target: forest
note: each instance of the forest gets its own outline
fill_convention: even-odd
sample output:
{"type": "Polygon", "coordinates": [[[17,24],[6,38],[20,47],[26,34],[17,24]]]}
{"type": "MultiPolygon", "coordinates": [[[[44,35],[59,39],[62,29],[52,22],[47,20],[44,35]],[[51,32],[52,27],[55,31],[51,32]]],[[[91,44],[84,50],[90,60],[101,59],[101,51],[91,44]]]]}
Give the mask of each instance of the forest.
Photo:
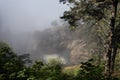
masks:
{"type": "MultiPolygon", "coordinates": [[[[16,46],[15,44],[11,45],[6,42],[10,40],[1,35],[5,33],[0,26],[0,80],[120,80],[120,1],[118,0],[59,0],[60,4],[66,5],[70,8],[62,13],[64,14],[59,18],[63,21],[60,26],[55,22],[53,22],[52,28],[50,28],[40,31],[36,31],[31,35],[33,36],[26,34],[25,36],[23,32],[22,38],[24,39],[20,39],[17,35],[15,39],[11,39],[11,44],[17,40],[22,43],[17,44],[17,45],[21,45],[21,47],[16,46]],[[2,40],[3,38],[7,40],[6,41],[2,40]],[[22,41],[24,42],[23,44],[22,41]]],[[[9,32],[7,35],[9,36],[9,32]]]]}
{"type": "MultiPolygon", "coordinates": [[[[47,62],[47,63],[40,61],[35,61],[35,63],[30,65],[27,65],[31,63],[31,60],[29,59],[29,55],[25,54],[23,55],[19,55],[19,56],[13,52],[11,48],[5,43],[4,42],[0,42],[0,74],[0,80],[97,80],[107,80],[103,73],[104,69],[104,65],[96,65],[94,60],[93,59],[89,59],[89,60],[85,62],[81,62],[80,65],[78,65],[72,68],[73,67],[66,67],[65,69],[65,65],[63,65],[60,59],[52,59],[47,62]]],[[[119,76],[118,74],[110,78],[113,80],[118,80],[119,76]]]]}

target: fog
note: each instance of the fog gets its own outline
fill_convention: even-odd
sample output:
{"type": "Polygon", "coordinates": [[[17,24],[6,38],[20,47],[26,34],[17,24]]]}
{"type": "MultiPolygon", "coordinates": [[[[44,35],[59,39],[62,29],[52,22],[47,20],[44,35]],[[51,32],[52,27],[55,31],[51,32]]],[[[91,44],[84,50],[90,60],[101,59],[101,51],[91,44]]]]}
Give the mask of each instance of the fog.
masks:
{"type": "MultiPolygon", "coordinates": [[[[33,61],[38,60],[48,60],[51,58],[57,58],[61,59],[64,63],[69,64],[72,62],[76,64],[80,62],[79,61],[87,60],[89,56],[89,53],[85,47],[85,41],[87,42],[89,36],[88,29],[87,30],[88,25],[86,25],[80,23],[80,28],[82,29],[78,29],[75,31],[70,31],[68,27],[69,25],[60,19],[60,16],[62,16],[64,11],[69,9],[67,6],[59,3],[59,0],[13,0],[0,0],[0,41],[3,41],[7,43],[18,55],[23,54],[30,54],[30,56],[33,61]],[[85,26],[87,27],[85,29],[84,25],[85,26]]],[[[91,44],[97,45],[94,40],[93,43],[91,42],[90,41],[89,45],[91,44]]],[[[87,45],[88,50],[90,48],[92,47],[87,45]]]]}
{"type": "MultiPolygon", "coordinates": [[[[38,48],[41,48],[41,44],[39,47],[38,44],[40,44],[40,40],[44,40],[40,37],[45,35],[46,40],[50,38],[46,38],[50,35],[48,34],[52,34],[52,32],[45,33],[47,32],[45,31],[49,31],[50,28],[54,29],[53,26],[54,24],[54,27],[59,27],[61,24],[60,16],[62,16],[63,12],[68,9],[68,7],[64,5],[59,3],[59,0],[22,0],[0,0],[0,41],[3,41],[9,44],[17,54],[24,54],[28,53],[30,54],[32,59],[34,60],[39,59],[45,57],[44,59],[52,55],[56,55],[58,57],[65,57],[61,55],[60,56],[57,54],[60,54],[59,51],[55,50],[51,48],[55,53],[52,54],[52,50],[51,52],[47,51],[44,51],[45,48],[41,49],[38,48]],[[36,35],[37,32],[41,34],[36,35]],[[49,30],[46,30],[47,29],[49,30]],[[39,51],[40,50],[42,51],[39,51]]],[[[48,43],[48,47],[52,47],[49,45],[48,43]]],[[[54,44],[57,44],[52,42],[54,46],[54,44]]],[[[64,52],[65,51],[61,52],[64,53],[64,52]]],[[[44,44],[43,46],[45,46],[44,44]]]]}
{"type": "Polygon", "coordinates": [[[0,0],[0,18],[2,22],[1,22],[3,27],[8,28],[9,28],[12,33],[25,32],[27,32],[35,30],[42,30],[51,26],[51,22],[57,20],[57,21],[61,20],[59,18],[62,14],[65,9],[67,9],[67,7],[64,7],[66,6],[61,4],[60,5],[59,0],[50,0],[52,1],[48,0],[0,0]]]}
{"type": "MultiPolygon", "coordinates": [[[[69,7],[65,5],[59,3],[59,0],[0,0],[0,41],[3,41],[7,43],[14,51],[16,53],[19,55],[22,54],[30,54],[30,56],[33,61],[38,60],[48,60],[52,58],[58,58],[65,63],[71,65],[71,63],[76,64],[80,63],[78,62],[80,61],[84,61],[89,59],[91,55],[91,49],[94,53],[98,52],[99,48],[99,43],[101,43],[97,35],[90,35],[94,33],[94,31],[89,30],[92,25],[92,20],[90,24],[83,24],[81,20],[79,24],[79,26],[75,31],[71,32],[69,28],[68,30],[69,25],[64,21],[63,22],[60,18],[63,14],[63,12],[69,9],[69,7]]],[[[104,51],[103,47],[99,52],[101,53],[105,52],[104,51]]]]}

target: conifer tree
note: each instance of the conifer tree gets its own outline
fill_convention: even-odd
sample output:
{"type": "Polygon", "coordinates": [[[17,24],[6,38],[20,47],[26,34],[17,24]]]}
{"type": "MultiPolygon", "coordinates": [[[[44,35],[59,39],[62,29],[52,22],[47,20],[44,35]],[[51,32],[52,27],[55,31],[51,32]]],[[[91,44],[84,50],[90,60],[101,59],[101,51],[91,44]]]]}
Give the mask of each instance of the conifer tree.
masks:
{"type": "Polygon", "coordinates": [[[78,27],[81,22],[85,24],[89,24],[90,26],[89,30],[90,29],[95,29],[97,32],[97,28],[101,27],[105,29],[104,30],[106,29],[107,30],[100,34],[100,37],[105,40],[105,43],[103,43],[104,45],[106,57],[105,55],[105,73],[108,78],[110,78],[114,70],[115,56],[116,58],[117,51],[119,47],[120,39],[120,19],[119,14],[120,16],[119,0],[61,0],[59,1],[64,3],[62,4],[67,4],[70,8],[69,10],[64,12],[63,16],[60,18],[63,19],[69,23],[72,29],[76,29],[76,27],[78,27]]]}

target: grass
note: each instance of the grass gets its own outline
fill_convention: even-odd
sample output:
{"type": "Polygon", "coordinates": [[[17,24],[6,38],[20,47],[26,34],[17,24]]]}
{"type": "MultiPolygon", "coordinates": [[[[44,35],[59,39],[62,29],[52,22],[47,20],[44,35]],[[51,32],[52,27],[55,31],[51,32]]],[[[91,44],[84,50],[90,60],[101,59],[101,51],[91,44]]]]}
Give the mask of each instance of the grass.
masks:
{"type": "Polygon", "coordinates": [[[64,67],[63,72],[70,75],[77,75],[77,74],[80,69],[80,65],[73,65],[75,66],[70,66],[64,67]]]}

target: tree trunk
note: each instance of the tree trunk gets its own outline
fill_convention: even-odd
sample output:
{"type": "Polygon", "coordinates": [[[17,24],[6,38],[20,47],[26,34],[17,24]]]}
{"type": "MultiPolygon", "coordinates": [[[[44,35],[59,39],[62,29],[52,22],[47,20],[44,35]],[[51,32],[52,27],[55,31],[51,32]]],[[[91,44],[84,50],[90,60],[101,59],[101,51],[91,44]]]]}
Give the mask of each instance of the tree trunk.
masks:
{"type": "Polygon", "coordinates": [[[115,59],[117,51],[117,47],[116,43],[117,41],[116,34],[115,30],[116,32],[115,27],[115,22],[117,10],[118,0],[111,0],[113,1],[112,6],[111,15],[111,19],[110,26],[111,30],[109,34],[109,37],[107,43],[108,41],[107,46],[107,47],[106,51],[107,49],[106,54],[106,60],[105,69],[105,73],[107,78],[110,78],[113,72],[114,68],[115,59]]]}

